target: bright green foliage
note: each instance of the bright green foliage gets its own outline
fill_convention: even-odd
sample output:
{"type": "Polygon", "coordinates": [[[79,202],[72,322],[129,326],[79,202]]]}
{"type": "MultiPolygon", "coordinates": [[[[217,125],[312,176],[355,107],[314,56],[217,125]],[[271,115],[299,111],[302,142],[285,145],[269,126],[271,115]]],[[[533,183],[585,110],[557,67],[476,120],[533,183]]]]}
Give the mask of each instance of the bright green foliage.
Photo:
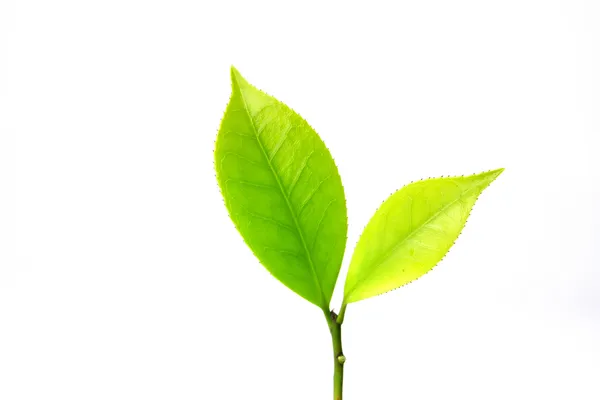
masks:
{"type": "Polygon", "coordinates": [[[366,227],[354,251],[345,285],[344,296],[344,304],[358,301],[390,291],[416,279],[429,271],[443,258],[459,235],[475,202],[480,194],[504,169],[500,169],[476,175],[461,177],[429,179],[410,184],[391,195],[376,212],[366,227]]]}
{"type": "Polygon", "coordinates": [[[236,69],[231,68],[232,94],[219,130],[215,152],[215,163],[217,178],[231,218],[247,244],[265,267],[279,280],[302,297],[327,311],[342,260],[347,236],[347,215],[344,192],[337,168],[327,148],[309,124],[283,103],[251,86],[236,69]]]}
{"type": "Polygon", "coordinates": [[[418,278],[429,271],[443,258],[459,235],[478,196],[504,169],[500,169],[467,177],[429,179],[410,184],[391,195],[376,212],[366,227],[356,247],[345,284],[344,299],[339,315],[328,309],[345,249],[347,230],[347,213],[344,191],[337,168],[327,148],[313,129],[297,114],[283,103],[253,87],[232,67],[232,94],[219,130],[215,151],[215,165],[218,182],[231,218],[247,244],[265,267],[279,280],[292,290],[323,310],[332,338],[334,361],[334,400],[342,400],[343,372],[346,357],[342,351],[341,329],[347,304],[378,295],[397,288],[418,278]]]}

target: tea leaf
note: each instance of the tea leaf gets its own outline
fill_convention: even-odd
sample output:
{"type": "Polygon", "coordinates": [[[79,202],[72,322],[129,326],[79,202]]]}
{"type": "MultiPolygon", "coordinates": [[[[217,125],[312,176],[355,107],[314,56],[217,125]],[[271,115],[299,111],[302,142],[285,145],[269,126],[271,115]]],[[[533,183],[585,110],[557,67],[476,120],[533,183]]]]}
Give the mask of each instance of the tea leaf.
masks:
{"type": "Polygon", "coordinates": [[[326,310],[329,304],[344,253],[347,231],[347,214],[344,192],[337,168],[324,143],[306,121],[284,104],[252,86],[232,67],[231,71],[232,94],[219,130],[215,151],[215,165],[218,182],[231,218],[247,244],[263,265],[279,280],[289,288],[307,300],[326,310]]]}
{"type": "Polygon", "coordinates": [[[391,195],[377,211],[367,225],[354,251],[344,289],[344,305],[378,295],[397,288],[418,278],[429,271],[443,258],[459,235],[478,196],[504,169],[492,171],[466,177],[440,178],[425,180],[410,184],[391,195]]]}

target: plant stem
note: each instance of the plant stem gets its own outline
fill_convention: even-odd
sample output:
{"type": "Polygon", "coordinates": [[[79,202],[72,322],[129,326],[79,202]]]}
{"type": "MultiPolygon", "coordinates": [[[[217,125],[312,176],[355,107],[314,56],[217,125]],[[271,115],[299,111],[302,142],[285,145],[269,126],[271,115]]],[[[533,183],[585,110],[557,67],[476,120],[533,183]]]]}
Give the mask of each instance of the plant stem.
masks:
{"type": "Polygon", "coordinates": [[[326,312],[327,321],[332,338],[334,362],[334,400],[342,400],[343,378],[343,369],[345,358],[342,348],[341,335],[341,323],[337,323],[337,316],[332,310],[328,316],[326,312]]]}
{"type": "Polygon", "coordinates": [[[338,315],[336,320],[338,324],[342,324],[344,319],[346,308],[346,303],[343,303],[341,307],[339,315],[338,315]]]}

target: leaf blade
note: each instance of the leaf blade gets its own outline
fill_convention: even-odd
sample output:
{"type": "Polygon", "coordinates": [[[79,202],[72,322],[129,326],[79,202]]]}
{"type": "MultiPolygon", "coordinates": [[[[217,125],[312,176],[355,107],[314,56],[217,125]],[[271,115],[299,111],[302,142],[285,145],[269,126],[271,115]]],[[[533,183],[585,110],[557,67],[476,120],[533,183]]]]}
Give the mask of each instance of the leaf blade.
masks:
{"type": "Polygon", "coordinates": [[[503,168],[467,177],[441,178],[425,180],[407,185],[390,196],[375,213],[365,228],[354,251],[344,289],[344,304],[358,301],[393,290],[418,278],[432,269],[445,255],[461,232],[472,208],[481,192],[502,173],[503,168]]]}
{"type": "Polygon", "coordinates": [[[341,264],[346,242],[347,218],[344,192],[338,170],[329,152],[320,138],[305,120],[284,104],[253,87],[232,67],[232,95],[220,127],[215,148],[215,164],[217,179],[230,215],[237,229],[259,260],[277,279],[302,297],[324,309],[328,307],[341,264]]]}

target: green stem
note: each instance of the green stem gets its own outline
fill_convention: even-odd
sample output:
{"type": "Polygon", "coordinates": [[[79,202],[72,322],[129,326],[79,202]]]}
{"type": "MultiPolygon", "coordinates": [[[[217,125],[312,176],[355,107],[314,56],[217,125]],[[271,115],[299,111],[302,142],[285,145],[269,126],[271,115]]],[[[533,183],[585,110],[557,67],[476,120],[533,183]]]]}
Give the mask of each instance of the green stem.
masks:
{"type": "Polygon", "coordinates": [[[341,323],[336,322],[338,317],[332,310],[328,316],[326,312],[326,315],[329,328],[332,337],[334,365],[334,400],[342,400],[343,376],[343,369],[345,358],[342,348],[341,335],[341,323]]]}
{"type": "Polygon", "coordinates": [[[343,303],[341,307],[340,312],[336,320],[338,324],[342,325],[344,318],[347,304],[343,303]]]}

